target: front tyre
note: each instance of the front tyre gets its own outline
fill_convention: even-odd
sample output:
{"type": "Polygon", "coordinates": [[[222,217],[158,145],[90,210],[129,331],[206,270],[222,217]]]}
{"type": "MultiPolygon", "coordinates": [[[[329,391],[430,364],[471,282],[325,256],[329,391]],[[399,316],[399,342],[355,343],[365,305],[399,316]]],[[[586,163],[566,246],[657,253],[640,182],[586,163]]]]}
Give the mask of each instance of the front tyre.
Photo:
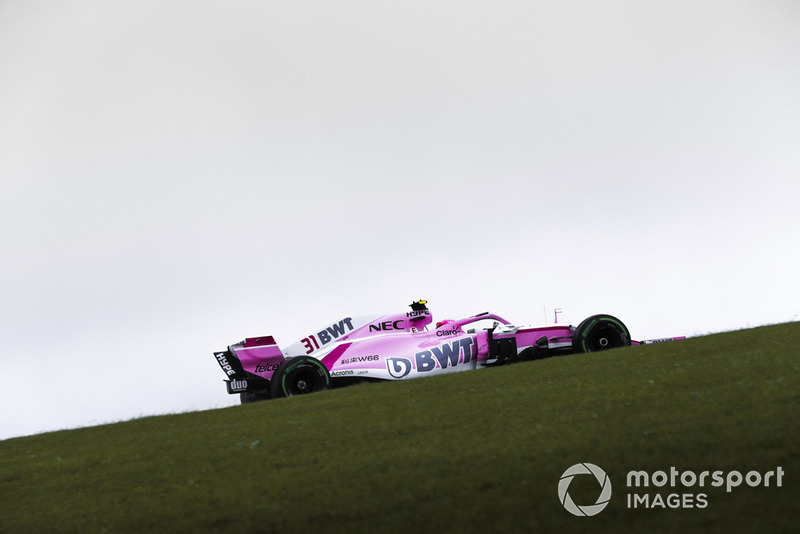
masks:
{"type": "Polygon", "coordinates": [[[273,398],[286,397],[317,392],[330,389],[331,385],[330,375],[323,363],[312,357],[301,356],[288,358],[281,363],[271,379],[271,392],[273,398]]]}
{"type": "Polygon", "coordinates": [[[572,342],[573,353],[588,353],[622,347],[631,346],[631,338],[627,327],[618,319],[609,315],[596,315],[583,320],[573,333],[572,342]]]}

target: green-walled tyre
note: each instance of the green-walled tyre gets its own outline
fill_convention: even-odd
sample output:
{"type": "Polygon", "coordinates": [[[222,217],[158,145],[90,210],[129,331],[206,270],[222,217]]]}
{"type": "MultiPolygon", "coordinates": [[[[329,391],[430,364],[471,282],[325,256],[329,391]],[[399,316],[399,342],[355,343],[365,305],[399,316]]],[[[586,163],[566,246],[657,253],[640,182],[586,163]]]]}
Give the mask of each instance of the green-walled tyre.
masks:
{"type": "Polygon", "coordinates": [[[573,333],[572,342],[573,353],[592,353],[631,345],[630,333],[624,323],[615,317],[601,314],[592,316],[582,321],[573,333]]]}
{"type": "Polygon", "coordinates": [[[281,363],[273,375],[271,383],[272,398],[287,397],[327,390],[331,388],[331,380],[329,372],[322,362],[312,357],[302,356],[288,358],[281,363]]]}

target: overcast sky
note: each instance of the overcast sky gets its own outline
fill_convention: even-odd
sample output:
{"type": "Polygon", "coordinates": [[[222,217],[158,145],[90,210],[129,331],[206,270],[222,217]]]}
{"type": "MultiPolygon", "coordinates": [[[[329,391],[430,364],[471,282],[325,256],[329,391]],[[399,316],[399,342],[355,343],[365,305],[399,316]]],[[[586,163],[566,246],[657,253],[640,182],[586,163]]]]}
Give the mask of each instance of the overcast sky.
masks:
{"type": "Polygon", "coordinates": [[[235,404],[212,353],[249,336],[272,334],[283,347],[341,316],[403,311],[412,300],[425,298],[439,320],[492,311],[517,324],[542,324],[560,307],[562,321],[575,323],[594,313],[612,313],[626,322],[635,338],[702,334],[799,319],[800,311],[800,208],[800,4],[792,1],[429,2],[323,1],[232,2],[78,1],[55,2],[0,0],[0,417],[0,439],[51,430],[235,404]]]}

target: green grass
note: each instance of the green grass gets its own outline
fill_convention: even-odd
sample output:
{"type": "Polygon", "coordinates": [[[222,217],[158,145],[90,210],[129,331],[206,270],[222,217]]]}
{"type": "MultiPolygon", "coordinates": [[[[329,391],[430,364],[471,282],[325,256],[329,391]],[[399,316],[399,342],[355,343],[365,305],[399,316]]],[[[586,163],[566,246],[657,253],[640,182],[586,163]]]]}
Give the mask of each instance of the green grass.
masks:
{"type": "MultiPolygon", "coordinates": [[[[139,419],[123,423],[0,441],[0,532],[422,532],[544,532],[580,530],[626,532],[796,532],[800,491],[800,360],[800,322],[662,344],[557,358],[471,372],[402,382],[360,385],[319,394],[202,412],[139,419]],[[673,465],[680,471],[785,471],[782,487],[696,488],[626,488],[626,473],[631,470],[668,471],[673,465]],[[558,502],[557,483],[569,465],[591,461],[609,473],[614,491],[610,505],[596,517],[578,518],[567,513],[558,502]],[[709,505],[703,509],[628,509],[625,496],[632,493],[706,493],[709,505]]],[[[591,477],[576,477],[569,491],[578,504],[592,504],[600,489],[591,477]]]]}

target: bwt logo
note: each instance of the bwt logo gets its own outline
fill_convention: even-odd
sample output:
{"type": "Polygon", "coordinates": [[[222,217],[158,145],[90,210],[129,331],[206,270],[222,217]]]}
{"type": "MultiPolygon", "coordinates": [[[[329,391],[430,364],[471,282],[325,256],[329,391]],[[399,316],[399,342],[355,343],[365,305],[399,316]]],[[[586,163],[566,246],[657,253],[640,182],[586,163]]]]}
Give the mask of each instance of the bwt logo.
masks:
{"type": "Polygon", "coordinates": [[[442,369],[468,363],[471,361],[473,355],[472,346],[472,338],[466,337],[442,344],[436,347],[416,353],[415,358],[416,370],[421,373],[431,371],[437,368],[437,364],[442,369]]]}
{"type": "Polygon", "coordinates": [[[390,375],[394,378],[399,379],[404,377],[410,373],[412,366],[410,359],[395,357],[386,358],[387,369],[390,375]]]}
{"type": "Polygon", "coordinates": [[[563,474],[558,485],[558,495],[561,503],[567,511],[577,516],[593,516],[601,512],[609,503],[611,496],[611,482],[607,475],[602,469],[595,465],[590,463],[582,463],[574,465],[566,470],[563,474]],[[575,504],[568,493],[568,489],[573,478],[578,475],[594,475],[601,488],[600,494],[595,504],[580,506],[575,504]]]}

